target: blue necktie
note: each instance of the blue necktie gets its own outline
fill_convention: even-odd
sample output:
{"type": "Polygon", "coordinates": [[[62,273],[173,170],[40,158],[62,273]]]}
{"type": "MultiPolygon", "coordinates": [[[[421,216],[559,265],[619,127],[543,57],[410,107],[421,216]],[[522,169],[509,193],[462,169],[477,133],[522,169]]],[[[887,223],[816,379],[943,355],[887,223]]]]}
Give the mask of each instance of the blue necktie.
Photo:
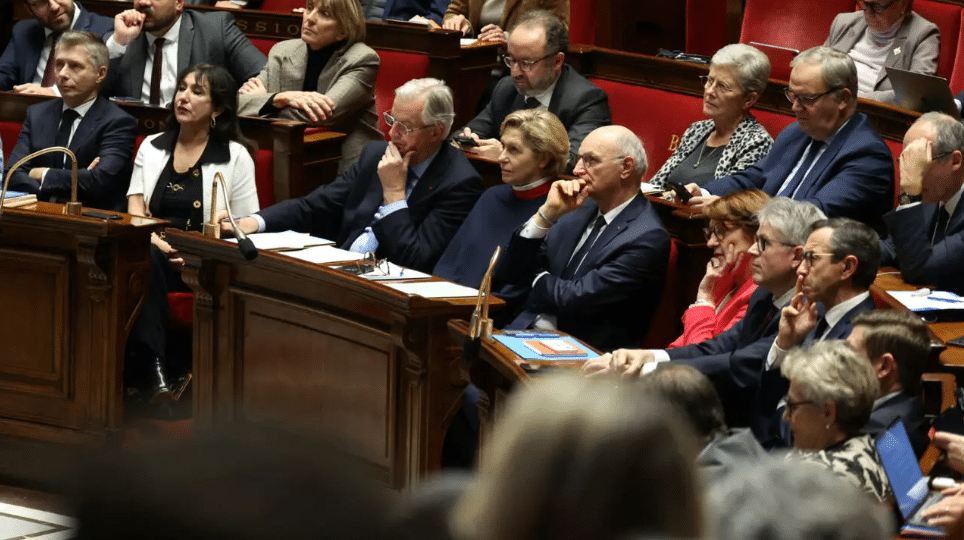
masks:
{"type": "Polygon", "coordinates": [[[792,198],[809,171],[819,150],[823,146],[823,141],[811,140],[809,147],[804,159],[793,178],[787,185],[778,195],[790,198],[792,198]]]}
{"type": "Polygon", "coordinates": [[[570,279],[574,277],[591,248],[598,238],[601,231],[606,224],[605,217],[600,214],[595,221],[593,226],[589,234],[584,242],[571,259],[561,276],[561,279],[570,279]]]}

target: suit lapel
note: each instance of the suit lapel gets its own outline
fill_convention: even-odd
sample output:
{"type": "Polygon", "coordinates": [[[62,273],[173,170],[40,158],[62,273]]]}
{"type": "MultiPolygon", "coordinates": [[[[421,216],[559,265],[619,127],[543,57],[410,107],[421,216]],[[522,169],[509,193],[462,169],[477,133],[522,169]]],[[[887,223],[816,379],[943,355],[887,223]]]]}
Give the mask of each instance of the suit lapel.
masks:
{"type": "Polygon", "coordinates": [[[849,137],[849,133],[855,128],[860,120],[858,116],[861,113],[855,113],[847,122],[845,126],[837,133],[821,155],[816,159],[809,174],[805,179],[805,184],[801,183],[796,199],[801,200],[805,199],[816,193],[824,182],[820,181],[823,177],[826,170],[830,163],[836,161],[835,157],[849,137]]]}
{"type": "Polygon", "coordinates": [[[181,25],[178,38],[177,73],[180,73],[192,65],[191,56],[193,45],[194,31],[193,19],[190,15],[190,12],[186,11],[182,14],[181,21],[181,25]]]}
{"type": "Polygon", "coordinates": [[[785,158],[780,160],[781,164],[776,170],[778,174],[771,175],[770,179],[764,187],[764,191],[776,197],[781,192],[783,185],[787,180],[794,167],[804,154],[811,138],[801,131],[799,141],[790,144],[791,151],[784,155],[790,159],[785,158]]]}
{"type": "Polygon", "coordinates": [[[617,237],[627,230],[632,222],[639,216],[643,203],[643,195],[637,194],[633,199],[600,234],[598,239],[587,254],[585,260],[587,263],[592,261],[605,251],[609,244],[613,242],[617,237]]]}
{"type": "MultiPolygon", "coordinates": [[[[553,244],[547,251],[550,261],[549,271],[554,275],[560,275],[566,268],[576,249],[577,244],[590,224],[597,217],[598,207],[594,201],[589,200],[571,214],[571,218],[562,223],[557,224],[548,234],[546,241],[548,246],[553,244]]],[[[589,256],[587,252],[587,261],[589,256]]]]}
{"type": "Polygon", "coordinates": [[[91,140],[91,136],[96,127],[100,123],[100,119],[103,114],[103,105],[102,98],[97,97],[87,113],[82,118],[73,136],[70,141],[69,147],[76,155],[78,147],[82,146],[91,140]]]}
{"type": "Polygon", "coordinates": [[[560,102],[562,98],[563,90],[567,88],[568,70],[568,65],[564,65],[559,78],[557,81],[552,94],[548,110],[557,114],[555,111],[559,111],[560,106],[560,102]]]}
{"type": "MultiPolygon", "coordinates": [[[[903,46],[907,39],[907,35],[910,29],[911,24],[905,23],[900,28],[891,45],[885,60],[885,66],[889,67],[893,67],[897,65],[897,61],[903,51],[903,46]]],[[[886,70],[881,69],[878,74],[875,84],[875,89],[879,84],[887,75],[886,70]]]]}
{"type": "Polygon", "coordinates": [[[279,76],[279,88],[295,88],[299,89],[303,88],[308,58],[307,48],[302,42],[301,46],[295,48],[290,55],[284,59],[285,65],[279,76]]]}
{"type": "Polygon", "coordinates": [[[409,207],[416,205],[433,194],[436,189],[442,181],[443,175],[439,172],[447,170],[452,157],[449,151],[450,147],[443,143],[438,153],[417,182],[412,192],[407,199],[409,207]]]}

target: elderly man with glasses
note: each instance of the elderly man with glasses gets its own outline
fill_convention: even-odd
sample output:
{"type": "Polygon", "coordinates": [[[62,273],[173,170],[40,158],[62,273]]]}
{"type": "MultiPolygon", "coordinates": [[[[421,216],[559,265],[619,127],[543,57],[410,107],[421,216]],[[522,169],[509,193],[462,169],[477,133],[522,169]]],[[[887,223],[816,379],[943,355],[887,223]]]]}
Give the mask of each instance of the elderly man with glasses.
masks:
{"type": "Polygon", "coordinates": [[[333,240],[338,247],[361,253],[373,253],[396,264],[429,273],[472,208],[482,191],[481,178],[461,152],[444,143],[454,117],[452,92],[441,80],[427,78],[411,80],[397,89],[391,112],[383,115],[390,128],[390,141],[370,142],[364,147],[358,161],[343,175],[303,197],[286,200],[240,220],[239,226],[245,233],[294,230],[333,240]]]}
{"type": "Polygon", "coordinates": [[[612,124],[611,114],[606,93],[583,77],[565,63],[565,52],[568,46],[568,34],[565,24],[555,15],[545,10],[536,10],[526,14],[511,32],[507,44],[508,54],[503,58],[511,73],[498,82],[487,105],[463,130],[463,134],[472,138],[477,146],[463,145],[465,151],[490,159],[497,159],[503,148],[498,138],[500,127],[504,119],[513,111],[526,108],[546,108],[559,118],[568,131],[570,142],[570,151],[567,172],[571,172],[575,165],[581,141],[596,128],[612,124]]]}
{"type": "Polygon", "coordinates": [[[880,225],[880,217],[892,207],[894,182],[893,158],[890,150],[862,113],[856,113],[857,72],[854,62],[847,54],[822,46],[809,49],[799,54],[791,63],[792,69],[786,95],[798,120],[780,132],[766,157],[743,171],[711,181],[699,188],[695,186],[689,187],[696,197],[690,198],[690,204],[702,207],[717,196],[743,189],[758,188],[773,196],[782,196],[812,202],[829,217],[847,217],[876,226],[880,225]]]}

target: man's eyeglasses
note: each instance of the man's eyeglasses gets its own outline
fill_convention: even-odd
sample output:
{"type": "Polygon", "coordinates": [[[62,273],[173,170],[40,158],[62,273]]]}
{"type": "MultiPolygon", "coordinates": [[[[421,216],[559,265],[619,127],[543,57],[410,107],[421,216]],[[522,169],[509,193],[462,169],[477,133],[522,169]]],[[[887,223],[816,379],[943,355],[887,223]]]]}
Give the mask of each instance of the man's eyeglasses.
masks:
{"type": "Polygon", "coordinates": [[[802,256],[802,260],[806,262],[811,265],[818,259],[821,257],[832,257],[835,255],[833,253],[825,252],[816,252],[812,250],[808,250],[803,252],[802,256]]]}
{"type": "Polygon", "coordinates": [[[869,11],[877,15],[883,14],[885,11],[897,2],[897,0],[893,0],[888,3],[870,2],[866,2],[862,0],[858,0],[857,5],[860,10],[869,11]]]}
{"type": "Polygon", "coordinates": [[[785,410],[787,417],[792,416],[795,411],[801,406],[806,405],[813,405],[817,403],[812,400],[803,400],[794,402],[789,399],[789,396],[785,396],[785,410]]]}
{"type": "Polygon", "coordinates": [[[365,252],[363,258],[354,263],[338,267],[337,268],[352,274],[357,275],[388,276],[390,273],[390,267],[387,259],[378,260],[373,252],[365,252]]]}
{"type": "Polygon", "coordinates": [[[403,123],[397,120],[387,112],[383,112],[383,116],[386,123],[389,128],[395,127],[404,137],[410,133],[433,127],[433,125],[428,125],[415,128],[410,127],[403,123]]]}
{"type": "Polygon", "coordinates": [[[589,153],[588,155],[577,155],[577,164],[580,160],[586,169],[593,168],[608,160],[613,160],[617,161],[625,159],[626,156],[615,156],[608,158],[601,158],[589,153]]]}
{"type": "Polygon", "coordinates": [[[768,239],[765,236],[757,235],[756,240],[756,244],[759,252],[762,253],[766,250],[769,245],[776,244],[783,245],[789,247],[796,247],[796,244],[792,244],[768,239]]]}
{"type": "Polygon", "coordinates": [[[811,95],[802,95],[794,93],[787,87],[784,91],[786,98],[792,103],[798,102],[803,106],[807,107],[812,106],[822,97],[831,93],[842,89],[842,87],[834,87],[822,93],[811,95]]]}
{"type": "Polygon", "coordinates": [[[706,75],[699,76],[705,90],[706,89],[711,89],[714,85],[721,93],[730,93],[738,89],[716,78],[706,75]]]}
{"type": "Polygon", "coordinates": [[[527,73],[531,71],[536,64],[557,54],[554,52],[534,60],[522,60],[516,59],[508,55],[503,56],[503,61],[507,67],[512,68],[513,64],[517,64],[522,71],[527,73]]]}

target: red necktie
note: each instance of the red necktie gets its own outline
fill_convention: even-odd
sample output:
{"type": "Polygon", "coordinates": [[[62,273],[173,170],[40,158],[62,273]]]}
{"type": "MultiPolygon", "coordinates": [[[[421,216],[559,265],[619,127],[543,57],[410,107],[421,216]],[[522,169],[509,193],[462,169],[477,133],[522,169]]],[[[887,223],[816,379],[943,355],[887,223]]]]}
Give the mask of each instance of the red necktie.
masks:
{"type": "Polygon", "coordinates": [[[52,32],[50,35],[51,43],[51,47],[41,84],[42,87],[51,87],[55,82],[56,77],[55,62],[56,45],[62,32],[52,32]]]}
{"type": "Polygon", "coordinates": [[[160,88],[162,69],[162,64],[163,58],[162,49],[165,38],[156,38],[154,42],[154,48],[155,50],[153,59],[152,72],[150,91],[150,105],[160,106],[160,88]]]}

